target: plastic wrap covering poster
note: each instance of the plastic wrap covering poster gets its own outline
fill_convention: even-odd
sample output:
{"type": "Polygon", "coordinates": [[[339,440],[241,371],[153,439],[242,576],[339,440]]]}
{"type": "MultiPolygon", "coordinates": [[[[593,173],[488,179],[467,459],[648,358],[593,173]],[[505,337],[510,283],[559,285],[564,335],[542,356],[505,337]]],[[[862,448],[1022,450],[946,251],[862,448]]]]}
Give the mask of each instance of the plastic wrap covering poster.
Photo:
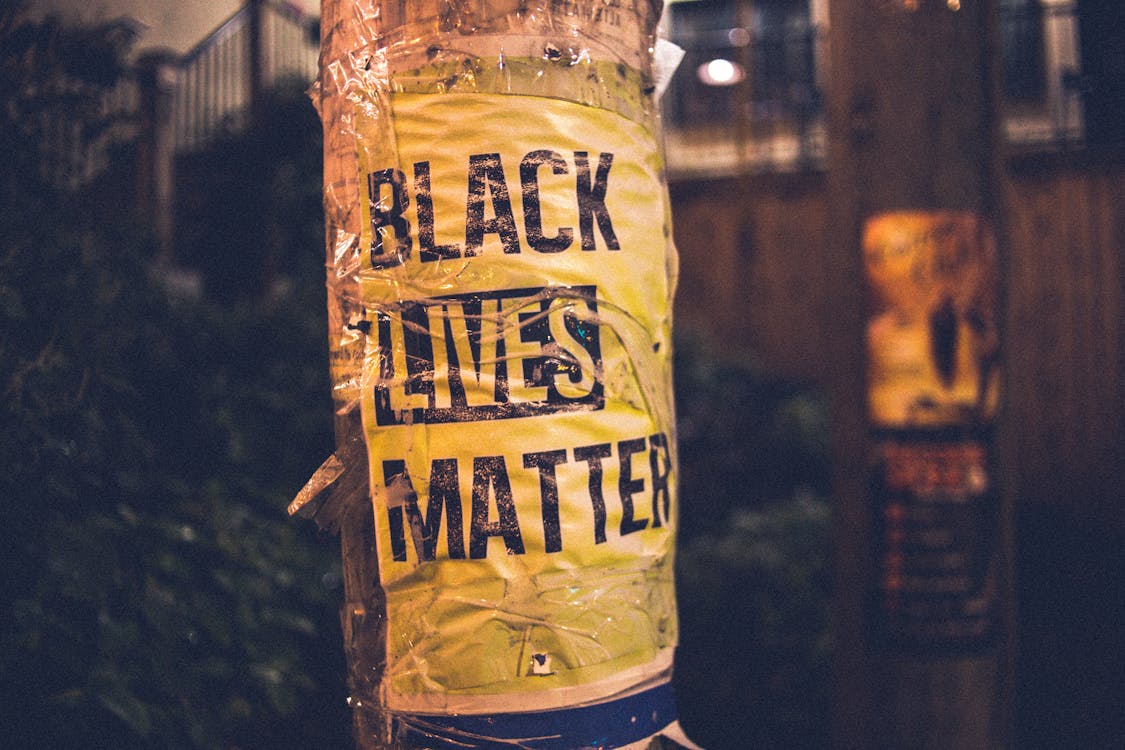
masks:
{"type": "Polygon", "coordinates": [[[905,211],[875,215],[866,221],[862,240],[866,291],[867,417],[871,432],[871,482],[875,514],[877,572],[872,593],[872,631],[879,646],[898,651],[965,651],[987,646],[995,633],[995,558],[998,499],[993,466],[992,432],[998,397],[995,242],[988,224],[973,213],[905,211]]]}
{"type": "MultiPolygon", "coordinates": [[[[387,595],[388,641],[382,693],[389,710],[402,717],[554,710],[658,690],[671,696],[667,679],[677,635],[672,564],[676,495],[670,371],[670,314],[674,261],[659,153],[647,126],[605,109],[536,96],[394,93],[394,150],[375,134],[383,123],[357,116],[366,264],[360,278],[369,336],[362,405],[368,447],[381,583],[387,595]]],[[[670,706],[638,713],[637,739],[659,730],[675,718],[670,706]]]]}

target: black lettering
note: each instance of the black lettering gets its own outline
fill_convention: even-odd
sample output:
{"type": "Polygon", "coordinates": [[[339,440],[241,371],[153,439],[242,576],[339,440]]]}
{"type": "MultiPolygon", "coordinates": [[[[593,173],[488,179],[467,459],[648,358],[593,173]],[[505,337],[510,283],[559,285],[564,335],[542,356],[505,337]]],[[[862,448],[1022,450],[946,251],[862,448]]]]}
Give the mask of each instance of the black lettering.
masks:
{"type": "Polygon", "coordinates": [[[634,506],[632,495],[644,491],[644,479],[632,479],[632,455],[645,451],[646,441],[642,438],[632,440],[618,442],[618,451],[620,463],[619,491],[623,513],[620,528],[620,534],[624,536],[646,528],[650,519],[634,520],[634,506]]]}
{"type": "MultiPolygon", "coordinates": [[[[385,312],[376,312],[376,329],[380,348],[380,354],[378,358],[379,378],[377,382],[384,383],[391,382],[395,375],[394,361],[389,351],[392,344],[392,320],[385,312]]],[[[391,404],[391,398],[389,389],[376,386],[374,390],[374,403],[377,415],[394,414],[391,404]]],[[[385,417],[379,416],[379,423],[383,425],[385,417]]]]}
{"type": "Polygon", "coordinates": [[[609,458],[612,454],[612,449],[609,443],[574,448],[574,460],[587,462],[589,474],[589,482],[588,487],[593,510],[594,520],[595,543],[600,544],[606,542],[606,507],[602,487],[603,470],[602,465],[602,459],[609,458]]]}
{"type": "Polygon", "coordinates": [[[521,186],[526,237],[530,248],[541,253],[556,253],[568,249],[573,242],[574,232],[572,228],[566,227],[560,228],[555,236],[550,238],[544,237],[543,232],[541,209],[539,198],[538,170],[541,166],[549,165],[555,175],[567,174],[567,165],[564,159],[555,152],[547,150],[538,150],[528,153],[522,160],[520,166],[521,186]]]}
{"type": "Polygon", "coordinates": [[[400,170],[390,168],[367,174],[370,221],[372,237],[369,253],[370,264],[376,269],[400,265],[409,257],[412,246],[409,223],[403,215],[409,204],[404,175],[400,170]],[[391,196],[389,209],[382,194],[382,187],[389,185],[391,196]],[[393,250],[386,247],[385,236],[392,233],[394,240],[393,250]]]}
{"type": "Polygon", "coordinates": [[[414,394],[425,395],[432,406],[435,398],[433,356],[433,338],[430,332],[430,322],[428,306],[420,304],[407,304],[401,308],[402,332],[402,343],[405,354],[406,373],[395,373],[396,378],[405,376],[403,387],[404,396],[409,396],[414,394]]]}
{"type": "Polygon", "coordinates": [[[436,560],[436,546],[444,510],[446,520],[447,542],[450,559],[465,559],[460,495],[456,459],[436,459],[431,464],[430,490],[425,517],[418,506],[418,498],[403,460],[383,461],[384,484],[389,496],[400,495],[388,502],[388,527],[391,537],[392,559],[403,562],[407,560],[404,521],[409,524],[416,555],[420,562],[436,560]]]}
{"type": "Polygon", "coordinates": [[[455,243],[435,245],[435,223],[433,202],[431,192],[430,163],[426,161],[414,163],[414,189],[417,207],[419,247],[419,258],[421,262],[430,262],[442,259],[461,258],[461,247],[455,243]]]}
{"type": "Polygon", "coordinates": [[[464,379],[466,375],[479,379],[481,372],[481,353],[482,307],[479,297],[463,301],[460,305],[450,303],[442,306],[443,330],[446,351],[449,365],[447,377],[450,394],[451,408],[454,412],[463,413],[469,408],[464,379]],[[452,320],[455,316],[464,323],[464,332],[459,335],[454,333],[452,320]],[[462,352],[455,343],[459,337],[463,337],[468,345],[468,352],[462,352]],[[468,355],[463,358],[467,361],[462,361],[462,354],[468,355]]]}
{"type": "Polygon", "coordinates": [[[671,461],[667,438],[664,433],[658,433],[649,437],[650,448],[649,458],[651,474],[652,508],[653,528],[662,527],[661,515],[665,520],[669,520],[670,512],[670,499],[669,476],[671,469],[671,461]]]}
{"type": "Polygon", "coordinates": [[[431,462],[429,496],[425,521],[426,534],[425,555],[422,559],[433,560],[436,552],[436,542],[440,528],[443,505],[445,510],[448,554],[450,559],[465,559],[464,535],[457,459],[436,459],[431,462]]]}
{"type": "Polygon", "coordinates": [[[406,472],[405,462],[400,460],[383,462],[384,485],[387,491],[387,506],[388,528],[391,539],[392,559],[404,563],[407,559],[403,512],[403,507],[412,500],[415,510],[417,510],[417,496],[406,472]]]}
{"type": "Polygon", "coordinates": [[[475,559],[485,559],[487,552],[488,539],[493,536],[503,536],[508,554],[524,554],[524,547],[505,461],[502,456],[476,457],[473,464],[472,515],[470,537],[470,558],[475,559]],[[498,521],[489,521],[489,496],[494,494],[498,513],[498,521]]]}
{"type": "Polygon", "coordinates": [[[501,160],[499,153],[473,155],[469,156],[468,191],[466,206],[466,238],[465,255],[472,256],[479,255],[484,241],[484,235],[494,233],[498,235],[505,253],[511,254],[520,253],[519,238],[501,160]],[[485,221],[484,209],[486,189],[491,198],[494,217],[485,221]]]}
{"type": "Polygon", "coordinates": [[[539,469],[541,503],[544,529],[545,548],[548,553],[562,551],[561,528],[559,514],[559,498],[557,478],[555,468],[558,464],[567,463],[566,450],[551,451],[526,454],[523,457],[524,468],[535,468],[539,469]]]}
{"type": "MultiPolygon", "coordinates": [[[[519,338],[522,343],[538,344],[541,349],[550,342],[548,312],[551,304],[550,300],[542,300],[526,312],[521,312],[517,315],[519,338]]],[[[525,387],[552,387],[554,370],[549,359],[544,356],[522,358],[522,375],[525,387]]]]}
{"type": "Polygon", "coordinates": [[[378,341],[378,379],[373,387],[376,423],[380,425],[431,424],[517,418],[564,412],[595,411],[604,409],[604,394],[596,286],[578,286],[561,288],[539,287],[438,297],[424,302],[403,301],[395,313],[376,312],[371,328],[378,341]]]}
{"type": "Polygon", "coordinates": [[[594,233],[594,223],[596,222],[609,250],[619,250],[620,246],[615,234],[605,202],[608,183],[608,175],[613,159],[613,153],[600,153],[596,175],[591,184],[591,178],[587,152],[574,152],[577,177],[576,181],[581,247],[583,251],[592,251],[596,249],[594,233]]]}

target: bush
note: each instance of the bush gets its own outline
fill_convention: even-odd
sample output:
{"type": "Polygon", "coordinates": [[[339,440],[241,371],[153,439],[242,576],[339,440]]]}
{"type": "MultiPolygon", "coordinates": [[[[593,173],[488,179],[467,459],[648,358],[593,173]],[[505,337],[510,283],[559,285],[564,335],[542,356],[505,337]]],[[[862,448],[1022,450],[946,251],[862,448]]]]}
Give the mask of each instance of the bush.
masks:
{"type": "Polygon", "coordinates": [[[675,675],[682,722],[691,737],[710,750],[742,750],[746,748],[814,748],[827,746],[829,663],[829,505],[809,494],[763,508],[732,510],[722,531],[701,535],[681,545],[677,566],[681,637],[675,675]]]}
{"type": "Polygon", "coordinates": [[[681,517],[677,569],[681,640],[674,672],[681,717],[688,734],[709,750],[785,747],[813,749],[827,744],[829,645],[829,537],[827,415],[823,398],[807,386],[766,374],[745,354],[716,355],[693,341],[679,341],[677,350],[676,375],[681,471],[681,517]]]}
{"type": "MultiPolygon", "coordinates": [[[[95,102],[123,58],[119,47],[91,42],[96,30],[19,22],[5,11],[0,35],[5,57],[0,103],[3,210],[0,215],[0,439],[5,567],[0,684],[5,713],[0,746],[17,748],[294,748],[346,746],[348,725],[338,606],[338,549],[284,514],[288,499],[333,447],[326,366],[322,245],[301,246],[308,233],[275,224],[255,228],[295,240],[282,248],[292,265],[270,295],[222,302],[172,295],[152,262],[156,251],[144,227],[136,224],[113,174],[75,191],[40,168],[41,134],[28,124],[28,112],[66,111],[97,133],[95,102]],[[76,48],[100,56],[96,81],[68,62],[76,48]]],[[[320,150],[315,137],[309,137],[302,155],[320,150]]],[[[316,203],[299,217],[317,216],[316,203]]],[[[307,179],[319,185],[317,169],[307,179]]]]}

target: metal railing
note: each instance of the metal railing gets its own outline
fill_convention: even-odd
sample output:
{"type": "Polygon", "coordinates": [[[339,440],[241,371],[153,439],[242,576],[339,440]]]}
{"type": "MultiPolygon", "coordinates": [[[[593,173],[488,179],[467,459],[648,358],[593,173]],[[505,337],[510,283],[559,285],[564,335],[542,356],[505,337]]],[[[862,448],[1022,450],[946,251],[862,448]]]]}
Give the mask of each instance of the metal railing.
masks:
{"type": "Polygon", "coordinates": [[[101,84],[71,82],[62,89],[57,88],[57,82],[47,84],[40,89],[58,94],[57,100],[50,103],[21,125],[30,133],[34,133],[39,143],[37,157],[41,178],[62,187],[77,188],[102,173],[109,166],[111,149],[116,144],[133,142],[137,134],[136,117],[139,107],[139,95],[136,77],[129,70],[121,71],[113,86],[106,88],[101,84]]]}
{"type": "MultiPolygon", "coordinates": [[[[828,27],[791,20],[768,28],[695,29],[670,27],[669,35],[686,53],[664,99],[664,109],[670,171],[687,176],[742,171],[782,171],[822,166],[825,152],[824,93],[830,84],[824,65],[828,27]],[[728,85],[706,85],[698,68],[711,60],[727,60],[746,76],[728,85]]],[[[1001,5],[999,14],[1005,84],[1002,111],[1005,140],[1020,147],[1055,149],[1084,143],[1083,83],[1075,0],[1032,0],[1001,5]]]]}
{"type": "Polygon", "coordinates": [[[115,149],[125,147],[151,153],[164,150],[155,143],[170,143],[172,154],[194,151],[206,145],[217,134],[238,130],[247,124],[255,97],[288,77],[309,85],[316,77],[319,51],[319,19],[282,0],[250,0],[187,53],[179,57],[161,52],[141,55],[132,69],[102,95],[99,120],[109,126],[95,132],[78,117],[67,117],[65,112],[53,113],[38,126],[42,141],[41,169],[45,177],[59,184],[74,188],[87,183],[105,172],[115,149]]]}
{"type": "Polygon", "coordinates": [[[756,29],[736,28],[713,31],[694,30],[684,33],[671,28],[671,40],[686,51],[682,63],[671,83],[663,103],[667,135],[669,167],[675,173],[709,174],[750,169],[756,171],[786,171],[821,162],[826,147],[823,120],[823,72],[816,63],[826,57],[827,29],[809,21],[756,29]],[[730,63],[733,77],[723,85],[706,85],[704,68],[714,59],[730,63]]]}
{"type": "Polygon", "coordinates": [[[40,138],[39,164],[41,176],[54,184],[70,188],[77,188],[104,172],[110,164],[112,145],[132,141],[137,131],[135,117],[138,99],[136,81],[131,77],[125,77],[112,89],[102,96],[97,119],[104,126],[92,131],[87,123],[70,111],[52,110],[37,117],[36,128],[40,138]]]}
{"type": "Polygon", "coordinates": [[[255,93],[288,76],[310,82],[315,78],[319,45],[316,18],[307,15],[292,5],[274,0],[248,3],[219,26],[214,32],[184,55],[177,65],[177,83],[174,90],[173,104],[176,151],[189,151],[199,148],[218,132],[242,126],[251,109],[255,93]]]}
{"type": "Polygon", "coordinates": [[[1083,98],[1084,80],[1081,70],[1081,56],[1076,3],[1072,0],[1051,0],[1010,6],[1000,5],[1000,19],[1004,61],[1005,135],[1010,143],[1022,146],[1066,147],[1080,144],[1084,138],[1083,98]]]}
{"type": "MultiPolygon", "coordinates": [[[[823,94],[829,84],[823,64],[829,29],[811,21],[765,29],[669,30],[671,37],[687,54],[664,99],[670,169],[674,172],[718,173],[734,170],[784,171],[822,165],[825,149],[823,94]],[[703,85],[697,78],[697,67],[713,57],[743,61],[748,77],[743,85],[720,87],[703,85]]],[[[283,0],[250,0],[185,55],[168,61],[165,80],[174,148],[179,153],[200,149],[217,134],[237,130],[247,122],[255,95],[288,76],[310,83],[316,76],[319,45],[317,19],[283,0]]],[[[1083,89],[1075,0],[1038,0],[999,8],[1006,74],[1005,135],[1010,143],[1035,148],[1081,145],[1084,136],[1083,89]]],[[[96,144],[81,143],[81,137],[62,125],[52,130],[59,143],[50,153],[72,165],[81,165],[81,174],[70,169],[72,180],[84,181],[105,167],[106,141],[126,141],[141,129],[127,124],[139,121],[138,105],[145,95],[130,78],[105,103],[125,124],[96,144]]]]}

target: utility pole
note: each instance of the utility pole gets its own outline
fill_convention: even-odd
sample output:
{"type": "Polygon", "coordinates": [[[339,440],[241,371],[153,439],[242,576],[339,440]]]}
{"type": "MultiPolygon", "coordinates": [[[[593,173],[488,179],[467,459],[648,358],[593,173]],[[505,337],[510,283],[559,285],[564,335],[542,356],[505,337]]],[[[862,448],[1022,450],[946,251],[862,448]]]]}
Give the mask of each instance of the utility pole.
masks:
{"type": "Polygon", "coordinates": [[[671,379],[671,310],[676,268],[659,142],[652,55],[660,3],[647,0],[569,2],[509,0],[322,0],[319,110],[324,124],[329,328],[338,447],[289,508],[341,533],[346,603],[342,617],[358,748],[469,748],[682,747],[670,675],[677,635],[672,566],[677,490],[671,379]]]}
{"type": "Polygon", "coordinates": [[[991,0],[833,0],[830,6],[831,59],[829,184],[836,241],[829,250],[832,276],[843,281],[829,318],[836,474],[835,571],[836,656],[834,746],[849,749],[977,750],[1011,747],[1012,669],[1014,641],[1012,503],[1006,489],[999,401],[1000,302],[997,245],[1001,222],[998,168],[996,10],[991,0]]]}

